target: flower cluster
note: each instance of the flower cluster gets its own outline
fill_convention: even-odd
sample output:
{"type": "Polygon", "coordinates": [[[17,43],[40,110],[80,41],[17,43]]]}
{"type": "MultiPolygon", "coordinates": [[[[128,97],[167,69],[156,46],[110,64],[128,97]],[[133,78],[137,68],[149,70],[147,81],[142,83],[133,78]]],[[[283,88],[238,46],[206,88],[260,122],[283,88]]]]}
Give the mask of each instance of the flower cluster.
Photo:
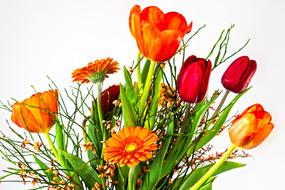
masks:
{"type": "Polygon", "coordinates": [[[162,189],[185,190],[212,189],[212,184],[218,174],[245,165],[226,160],[249,156],[243,149],[251,149],[261,144],[269,135],[274,127],[270,113],[264,110],[261,104],[254,104],[233,119],[228,129],[231,144],[225,152],[215,151],[211,141],[227,128],[226,124],[231,110],[236,103],[249,89],[248,87],[257,68],[257,63],[246,56],[239,57],[230,64],[221,78],[221,82],[225,89],[224,97],[220,98],[222,91],[217,90],[210,96],[208,86],[215,69],[243,49],[242,48],[228,56],[227,50],[231,27],[225,35],[221,35],[208,56],[204,58],[189,54],[186,49],[190,40],[198,33],[201,28],[187,40],[183,40],[192,29],[192,22],[187,22],[183,15],[176,12],[163,13],[158,7],[152,6],[142,9],[136,4],[130,11],[129,22],[130,31],[135,40],[139,50],[135,66],[129,71],[124,67],[124,82],[115,84],[103,90],[105,80],[112,74],[119,70],[119,63],[111,58],[96,60],[81,68],[75,69],[72,73],[73,81],[79,84],[64,95],[53,85],[51,90],[35,94],[21,102],[17,101],[10,107],[5,105],[1,106],[11,111],[11,120],[19,127],[27,131],[20,134],[10,125],[10,129],[15,133],[18,140],[6,136],[0,137],[0,142],[5,151],[1,151],[7,161],[17,165],[18,169],[12,169],[1,180],[13,173],[20,176],[24,183],[29,182],[42,188],[46,186],[50,189],[90,190],[101,189],[135,190],[162,189]],[[86,90],[82,90],[83,83],[92,83],[86,90]],[[181,56],[182,62],[176,61],[175,56],[181,56]],[[232,92],[235,97],[230,100],[228,95],[232,92]],[[213,53],[219,46],[218,52],[215,58],[213,53]],[[45,136],[47,140],[42,140],[41,133],[45,136]],[[240,155],[238,149],[243,150],[240,155]],[[180,72],[176,71],[180,66],[180,72]]]}

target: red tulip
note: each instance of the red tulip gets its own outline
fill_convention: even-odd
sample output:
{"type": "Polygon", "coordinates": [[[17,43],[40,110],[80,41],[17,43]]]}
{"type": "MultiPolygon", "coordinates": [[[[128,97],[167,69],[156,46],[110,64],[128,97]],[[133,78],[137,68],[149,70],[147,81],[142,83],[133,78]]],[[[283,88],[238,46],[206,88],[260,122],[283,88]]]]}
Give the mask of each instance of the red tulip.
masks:
{"type": "Polygon", "coordinates": [[[232,122],[230,129],[229,127],[229,132],[230,138],[233,144],[241,148],[248,149],[254,148],[264,141],[271,132],[274,127],[273,123],[271,123],[271,115],[267,112],[264,109],[260,104],[256,104],[254,105],[253,105],[248,108],[232,122]]]}
{"type": "Polygon", "coordinates": [[[50,90],[42,93],[37,93],[31,96],[30,98],[26,99],[22,102],[16,102],[12,107],[12,111],[11,120],[20,127],[25,129],[30,132],[43,133],[47,133],[52,127],[54,125],[58,110],[58,90],[50,90]]]}
{"type": "Polygon", "coordinates": [[[206,60],[202,58],[197,58],[197,57],[193,55],[189,57],[188,57],[186,61],[183,64],[179,74],[177,82],[178,82],[178,90],[180,98],[184,101],[193,103],[202,101],[204,98],[206,94],[208,88],[208,84],[210,76],[212,66],[210,60],[206,60]]]}
{"type": "Polygon", "coordinates": [[[183,15],[176,12],[169,12],[165,14],[161,11],[158,7],[152,6],[146,8],[141,11],[140,6],[136,5],[131,9],[129,20],[129,24],[130,30],[133,36],[136,40],[138,47],[141,53],[146,57],[154,61],[161,62],[165,61],[171,58],[176,52],[185,34],[190,32],[192,28],[192,22],[188,25],[183,15]]]}
{"type": "Polygon", "coordinates": [[[101,106],[102,114],[105,116],[114,109],[114,105],[113,102],[118,99],[120,92],[120,86],[118,85],[113,85],[108,88],[101,93],[101,106]]]}
{"type": "Polygon", "coordinates": [[[234,61],[227,69],[223,75],[222,80],[221,80],[223,85],[226,89],[236,93],[239,93],[243,91],[249,84],[256,70],[257,66],[256,61],[252,60],[251,60],[246,56],[242,56],[234,61]]]}

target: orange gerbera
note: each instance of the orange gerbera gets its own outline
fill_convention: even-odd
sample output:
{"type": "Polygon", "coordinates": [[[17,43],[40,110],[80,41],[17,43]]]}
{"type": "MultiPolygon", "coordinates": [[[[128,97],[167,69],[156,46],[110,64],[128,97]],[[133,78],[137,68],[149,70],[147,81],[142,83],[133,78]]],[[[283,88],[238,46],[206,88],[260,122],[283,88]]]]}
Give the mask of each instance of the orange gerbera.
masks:
{"type": "Polygon", "coordinates": [[[42,93],[37,93],[31,96],[30,98],[26,99],[22,102],[16,102],[12,107],[12,111],[11,120],[20,127],[25,129],[30,132],[43,133],[47,133],[53,125],[54,125],[58,110],[58,90],[50,90],[42,93]]]}
{"type": "Polygon", "coordinates": [[[140,6],[136,5],[130,10],[129,23],[130,30],[137,43],[139,49],[142,54],[146,57],[154,61],[161,62],[165,61],[171,58],[176,52],[185,34],[189,33],[192,28],[192,21],[188,26],[186,20],[183,15],[176,12],[169,12],[165,14],[157,7],[155,6],[146,7],[145,9],[141,10],[140,6]]]}
{"type": "Polygon", "coordinates": [[[141,161],[145,161],[153,157],[152,151],[157,150],[157,143],[158,139],[157,135],[153,133],[149,129],[138,127],[127,127],[119,131],[118,134],[113,134],[111,138],[108,139],[106,145],[104,149],[104,159],[112,163],[116,163],[121,166],[128,165],[129,167],[136,166],[141,161]]]}
{"type": "Polygon", "coordinates": [[[108,74],[112,74],[116,72],[117,72],[119,63],[111,58],[106,58],[108,59],[95,60],[94,62],[90,62],[87,66],[77,69],[73,71],[72,76],[74,82],[86,83],[90,82],[90,81],[94,83],[101,82],[106,78],[108,78],[108,74]]]}

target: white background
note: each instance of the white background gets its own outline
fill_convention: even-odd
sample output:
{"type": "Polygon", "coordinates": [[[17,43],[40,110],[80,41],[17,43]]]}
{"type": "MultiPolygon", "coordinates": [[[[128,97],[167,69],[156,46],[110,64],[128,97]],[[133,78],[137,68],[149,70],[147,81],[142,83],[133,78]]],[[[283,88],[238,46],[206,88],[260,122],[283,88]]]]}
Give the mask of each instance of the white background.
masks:
{"type": "MultiPolygon", "coordinates": [[[[130,65],[131,61],[136,57],[137,47],[129,31],[128,24],[129,11],[133,5],[137,3],[144,7],[150,5],[157,5],[164,11],[176,11],[182,13],[188,21],[193,20],[194,30],[206,23],[207,27],[190,43],[188,55],[193,54],[201,57],[206,56],[221,30],[234,23],[236,26],[232,36],[232,43],[231,50],[241,47],[248,37],[252,39],[250,44],[240,55],[248,55],[258,63],[258,70],[251,83],[254,87],[235,107],[241,111],[251,104],[259,102],[272,114],[275,128],[267,140],[259,147],[248,152],[254,156],[242,161],[248,164],[246,167],[220,175],[213,185],[215,190],[252,190],[283,189],[285,161],[284,97],[284,46],[285,42],[284,37],[285,1],[281,0],[202,0],[181,0],[177,1],[169,0],[144,1],[124,0],[92,0],[76,1],[68,0],[64,1],[56,0],[0,0],[0,87],[1,91],[0,98],[3,102],[13,97],[20,100],[30,96],[33,92],[30,85],[34,85],[39,92],[48,89],[48,81],[45,76],[48,75],[62,88],[72,85],[70,77],[72,70],[85,65],[90,61],[107,57],[113,57],[123,65],[130,65]]],[[[225,66],[213,74],[209,92],[222,87],[219,81],[225,66]]],[[[222,150],[230,144],[226,132],[224,137],[217,137],[217,149],[222,150]]],[[[2,183],[0,189],[24,190],[30,187],[12,183],[8,184],[2,183]]],[[[1,109],[0,120],[1,130],[6,131],[5,119],[11,116],[1,109]]],[[[117,77],[111,76],[108,80],[109,84],[118,82],[117,77]]],[[[1,159],[0,165],[2,171],[6,165],[1,159]]]]}

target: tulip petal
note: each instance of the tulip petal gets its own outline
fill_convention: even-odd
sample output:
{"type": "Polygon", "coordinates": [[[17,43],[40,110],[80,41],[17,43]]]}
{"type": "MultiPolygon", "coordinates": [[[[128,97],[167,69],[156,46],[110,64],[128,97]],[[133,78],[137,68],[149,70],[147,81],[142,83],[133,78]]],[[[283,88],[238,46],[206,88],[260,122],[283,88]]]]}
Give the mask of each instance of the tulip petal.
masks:
{"type": "Polygon", "coordinates": [[[180,31],[184,34],[187,28],[187,23],[185,17],[180,14],[176,12],[170,12],[165,14],[163,20],[159,23],[158,27],[159,27],[161,31],[168,30],[175,30],[180,31]]]}
{"type": "Polygon", "coordinates": [[[141,27],[140,18],[141,9],[139,5],[135,5],[131,10],[130,12],[129,21],[129,27],[132,35],[136,38],[138,36],[137,33],[138,32],[140,31],[140,25],[141,27]]]}
{"type": "Polygon", "coordinates": [[[203,74],[204,73],[203,77],[200,91],[197,101],[199,102],[203,100],[206,94],[208,87],[209,80],[212,68],[212,65],[210,60],[207,61],[205,60],[204,59],[202,64],[207,68],[204,68],[203,74]]]}
{"type": "Polygon", "coordinates": [[[180,86],[181,84],[182,86],[182,80],[185,70],[189,64],[193,62],[197,59],[195,55],[192,55],[188,57],[183,64],[180,70],[177,80],[177,86],[179,90],[180,86]]]}
{"type": "Polygon", "coordinates": [[[153,43],[152,49],[151,53],[153,58],[157,61],[162,62],[166,59],[167,60],[171,58],[176,52],[176,51],[178,48],[180,43],[179,38],[179,34],[177,31],[171,30],[166,30],[160,33],[159,32],[159,36],[153,43]]]}
{"type": "Polygon", "coordinates": [[[260,128],[270,123],[270,122],[272,118],[270,114],[268,112],[264,111],[256,111],[258,112],[254,112],[256,119],[257,117],[258,124],[258,128],[260,128]]]}
{"type": "Polygon", "coordinates": [[[229,132],[230,138],[232,143],[239,147],[243,147],[244,145],[248,144],[250,140],[253,136],[257,130],[257,121],[254,114],[250,113],[247,113],[237,120],[234,120],[232,123],[231,127],[229,128],[229,132]]]}
{"type": "Polygon", "coordinates": [[[257,146],[263,142],[268,136],[271,132],[274,127],[273,123],[268,123],[270,124],[264,125],[260,127],[258,132],[254,134],[253,138],[251,140],[248,144],[243,147],[243,148],[247,149],[251,149],[257,146]]]}
{"type": "Polygon", "coordinates": [[[203,73],[202,68],[201,68],[199,63],[198,62],[194,62],[185,69],[183,75],[181,76],[180,83],[179,94],[181,98],[182,99],[189,102],[196,102],[199,92],[201,84],[203,73]]]}
{"type": "Polygon", "coordinates": [[[160,23],[164,16],[164,14],[158,7],[154,6],[150,6],[143,9],[143,10],[140,15],[141,22],[144,23],[144,22],[154,24],[156,25],[160,23]]]}

